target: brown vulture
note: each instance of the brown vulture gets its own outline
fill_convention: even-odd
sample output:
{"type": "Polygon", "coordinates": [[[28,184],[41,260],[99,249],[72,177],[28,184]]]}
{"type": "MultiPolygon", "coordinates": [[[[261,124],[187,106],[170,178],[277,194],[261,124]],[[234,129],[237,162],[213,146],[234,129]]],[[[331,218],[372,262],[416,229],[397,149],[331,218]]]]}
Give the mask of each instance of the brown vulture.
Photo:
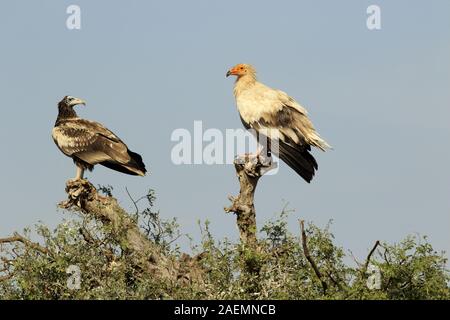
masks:
{"type": "Polygon", "coordinates": [[[67,156],[72,158],[77,168],[77,171],[75,180],[83,179],[83,174],[86,169],[92,171],[95,164],[99,164],[109,168],[126,174],[144,176],[146,172],[146,168],[140,155],[129,150],[126,144],[112,132],[99,123],[79,118],[73,108],[77,105],[85,105],[85,101],[71,96],[65,96],[58,104],[58,116],[52,132],[52,136],[54,141],[60,150],[67,156]]]}
{"type": "Polygon", "coordinates": [[[331,146],[319,136],[308,116],[307,111],[292,98],[282,91],[273,89],[257,81],[256,76],[256,70],[249,64],[238,64],[227,72],[227,77],[233,75],[237,77],[234,88],[234,93],[238,110],[243,124],[246,128],[255,130],[258,137],[263,137],[268,140],[268,154],[270,155],[270,146],[277,142],[278,150],[276,155],[287,164],[309,184],[318,168],[317,162],[310,152],[312,145],[324,151],[331,146]]]}

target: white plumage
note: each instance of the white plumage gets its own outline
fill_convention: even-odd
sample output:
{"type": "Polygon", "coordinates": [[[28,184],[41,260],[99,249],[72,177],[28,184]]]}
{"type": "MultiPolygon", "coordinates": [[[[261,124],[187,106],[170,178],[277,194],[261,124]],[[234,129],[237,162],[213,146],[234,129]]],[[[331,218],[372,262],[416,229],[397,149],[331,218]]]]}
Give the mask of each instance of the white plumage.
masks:
{"type": "Polygon", "coordinates": [[[330,146],[316,131],[308,116],[307,110],[283,91],[273,89],[257,81],[255,69],[251,65],[245,64],[239,64],[228,71],[227,76],[233,75],[237,76],[234,89],[237,107],[244,125],[248,129],[254,129],[261,135],[269,138],[278,140],[280,148],[278,156],[284,161],[308,182],[310,182],[318,166],[316,161],[309,152],[311,145],[325,151],[330,146]]]}

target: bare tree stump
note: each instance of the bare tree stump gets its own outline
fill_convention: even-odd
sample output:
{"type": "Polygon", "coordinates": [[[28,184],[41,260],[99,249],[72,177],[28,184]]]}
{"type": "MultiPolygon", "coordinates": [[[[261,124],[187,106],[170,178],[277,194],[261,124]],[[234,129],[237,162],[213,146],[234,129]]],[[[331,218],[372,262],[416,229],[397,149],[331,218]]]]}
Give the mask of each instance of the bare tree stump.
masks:
{"type": "Polygon", "coordinates": [[[237,218],[237,224],[240,235],[240,240],[242,244],[254,247],[257,241],[256,234],[257,229],[256,222],[256,213],[254,205],[254,195],[259,178],[265,174],[268,171],[273,168],[273,165],[269,158],[263,158],[258,156],[246,154],[242,156],[237,157],[234,162],[235,168],[240,184],[240,191],[238,197],[229,196],[232,205],[223,209],[228,213],[232,212],[236,214],[237,218]]]}

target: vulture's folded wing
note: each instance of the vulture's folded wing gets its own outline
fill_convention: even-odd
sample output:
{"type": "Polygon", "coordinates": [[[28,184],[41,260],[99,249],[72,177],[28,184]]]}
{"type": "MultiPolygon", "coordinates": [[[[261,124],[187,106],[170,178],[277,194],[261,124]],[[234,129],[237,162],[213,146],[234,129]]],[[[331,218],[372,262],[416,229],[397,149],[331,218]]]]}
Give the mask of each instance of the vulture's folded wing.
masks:
{"type": "Polygon", "coordinates": [[[245,119],[241,118],[246,127],[255,129],[259,134],[272,139],[271,151],[286,163],[308,182],[311,181],[318,166],[316,161],[313,156],[309,153],[311,146],[317,147],[323,150],[330,147],[325,140],[323,140],[315,130],[306,110],[284,92],[277,90],[266,90],[257,116],[251,121],[246,123],[245,119]],[[276,147],[273,142],[277,143],[276,147]]]}
{"type": "Polygon", "coordinates": [[[272,139],[278,139],[293,146],[312,146],[317,147],[323,150],[330,147],[326,141],[322,139],[316,131],[312,123],[308,117],[307,111],[294,100],[283,92],[272,90],[278,94],[276,99],[265,100],[264,106],[260,110],[257,117],[248,122],[242,118],[244,125],[256,130],[260,133],[272,139]]]}
{"type": "Polygon", "coordinates": [[[76,157],[92,165],[106,161],[112,161],[124,164],[129,162],[130,158],[127,146],[115,135],[109,130],[97,123],[81,119],[71,119],[62,122],[53,129],[52,135],[55,142],[62,152],[68,156],[76,157]]]}
{"type": "Polygon", "coordinates": [[[282,91],[277,90],[281,107],[279,110],[278,118],[286,123],[283,127],[288,126],[291,130],[289,137],[290,138],[297,143],[299,143],[303,140],[307,144],[318,148],[324,151],[331,146],[323,139],[320,136],[315,129],[314,126],[308,117],[308,113],[306,109],[299,104],[292,98],[282,91]],[[299,142],[295,139],[295,134],[299,141],[299,142]]]}

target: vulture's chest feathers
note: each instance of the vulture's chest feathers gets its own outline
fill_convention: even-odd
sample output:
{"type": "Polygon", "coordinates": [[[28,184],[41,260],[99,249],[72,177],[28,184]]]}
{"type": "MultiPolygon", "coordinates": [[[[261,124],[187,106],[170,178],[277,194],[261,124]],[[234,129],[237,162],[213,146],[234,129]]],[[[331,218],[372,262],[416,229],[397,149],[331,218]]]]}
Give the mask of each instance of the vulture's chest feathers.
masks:
{"type": "Polygon", "coordinates": [[[278,112],[282,108],[283,104],[279,97],[277,90],[272,89],[258,82],[248,85],[240,87],[240,82],[236,83],[235,92],[236,102],[238,110],[243,120],[248,123],[258,122],[261,120],[266,120],[278,112]]]}
{"type": "Polygon", "coordinates": [[[52,137],[54,141],[58,147],[62,152],[68,156],[71,156],[75,153],[82,151],[86,146],[90,140],[94,137],[93,133],[86,130],[77,123],[82,120],[78,118],[74,118],[72,119],[66,119],[59,121],[52,131],[52,137]]]}

